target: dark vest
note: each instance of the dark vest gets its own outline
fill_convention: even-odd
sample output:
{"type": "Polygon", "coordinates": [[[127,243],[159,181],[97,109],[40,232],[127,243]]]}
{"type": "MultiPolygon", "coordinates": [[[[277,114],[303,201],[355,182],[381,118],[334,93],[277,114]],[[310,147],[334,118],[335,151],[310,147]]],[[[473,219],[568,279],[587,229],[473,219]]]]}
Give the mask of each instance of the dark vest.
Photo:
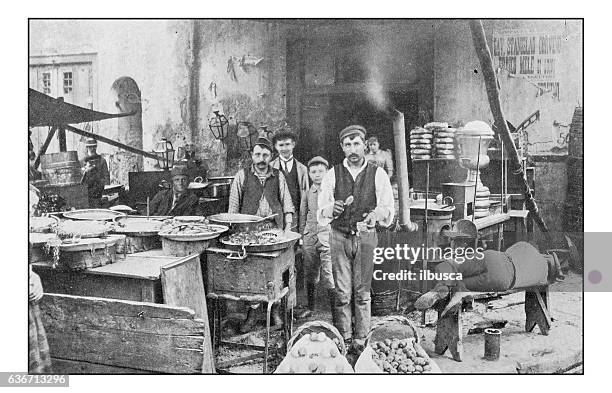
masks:
{"type": "Polygon", "coordinates": [[[297,213],[299,210],[301,199],[301,195],[297,171],[297,162],[294,158],[292,168],[290,172],[286,172],[283,167],[283,161],[279,157],[279,165],[283,174],[285,178],[292,201],[292,202],[297,213]]]}
{"type": "Polygon", "coordinates": [[[255,215],[259,207],[259,202],[263,194],[266,199],[273,213],[279,214],[275,219],[278,226],[282,229],[284,220],[283,210],[280,197],[279,178],[277,169],[271,168],[274,174],[266,179],[264,186],[250,168],[245,168],[245,178],[240,206],[240,213],[245,214],[255,215]]]}
{"type": "Polygon", "coordinates": [[[344,233],[356,232],[356,223],[365,219],[364,214],[370,213],[376,206],[376,201],[375,176],[378,167],[374,164],[368,162],[366,168],[357,177],[354,182],[353,179],[347,168],[342,164],[334,166],[335,182],[334,199],[344,201],[352,194],[355,200],[350,206],[346,207],[343,213],[331,222],[331,227],[344,233]]]}

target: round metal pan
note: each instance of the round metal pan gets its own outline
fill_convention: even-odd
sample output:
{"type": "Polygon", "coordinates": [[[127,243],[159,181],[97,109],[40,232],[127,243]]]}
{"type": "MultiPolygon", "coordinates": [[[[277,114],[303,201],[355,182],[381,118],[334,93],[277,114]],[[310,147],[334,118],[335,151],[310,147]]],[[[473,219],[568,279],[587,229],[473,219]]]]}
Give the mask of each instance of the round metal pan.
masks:
{"type": "Polygon", "coordinates": [[[107,209],[82,209],[80,210],[75,210],[71,211],[63,212],[63,216],[66,218],[76,220],[108,221],[113,220],[118,217],[123,217],[127,214],[107,209]]]}
{"type": "Polygon", "coordinates": [[[277,243],[272,244],[260,245],[242,245],[236,244],[229,242],[227,237],[220,239],[220,242],[226,246],[231,249],[238,250],[242,250],[243,248],[248,252],[266,252],[277,251],[285,249],[291,247],[301,238],[300,234],[293,232],[285,232],[283,236],[283,240],[277,243]]]}
{"type": "Polygon", "coordinates": [[[262,220],[262,217],[252,215],[235,213],[220,213],[208,217],[210,223],[228,226],[230,229],[229,234],[240,232],[247,232],[267,230],[269,229],[276,228],[276,224],[274,219],[266,220],[262,220]]]}

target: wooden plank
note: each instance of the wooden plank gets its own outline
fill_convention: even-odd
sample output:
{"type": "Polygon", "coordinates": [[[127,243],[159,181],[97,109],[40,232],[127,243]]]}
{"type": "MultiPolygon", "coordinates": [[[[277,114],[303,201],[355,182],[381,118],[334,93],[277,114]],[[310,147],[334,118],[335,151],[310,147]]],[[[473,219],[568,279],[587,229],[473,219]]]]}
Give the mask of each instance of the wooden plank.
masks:
{"type": "Polygon", "coordinates": [[[57,374],[133,374],[151,374],[151,372],[147,371],[130,368],[118,367],[86,362],[69,360],[70,359],[63,359],[52,357],[51,360],[52,362],[53,372],[57,374]]]}
{"type": "Polygon", "coordinates": [[[165,303],[170,305],[188,307],[194,310],[197,318],[201,318],[205,323],[204,331],[203,358],[202,373],[214,373],[215,369],[214,362],[214,357],[212,349],[211,338],[205,293],[199,255],[195,254],[188,258],[166,265],[161,268],[161,277],[165,303]]]}
{"type": "Polygon", "coordinates": [[[549,355],[549,360],[544,357],[528,362],[517,362],[517,373],[522,374],[549,374],[562,373],[569,369],[574,368],[580,364],[583,364],[584,360],[582,349],[563,356],[555,355],[549,355]]]}
{"type": "Polygon", "coordinates": [[[499,213],[501,214],[496,214],[481,218],[475,219],[474,222],[478,230],[481,230],[488,227],[505,222],[506,221],[510,220],[510,216],[506,213],[499,213]]]}
{"type": "Polygon", "coordinates": [[[47,292],[83,296],[125,300],[141,302],[163,303],[163,297],[161,285],[161,279],[153,281],[119,276],[90,274],[87,270],[79,272],[75,271],[63,271],[39,264],[34,264],[34,271],[40,276],[44,287],[47,292]]]}
{"type": "Polygon", "coordinates": [[[112,264],[92,269],[88,269],[88,273],[93,274],[118,276],[151,280],[156,280],[160,278],[160,271],[161,267],[170,263],[177,261],[177,257],[155,258],[146,258],[138,257],[134,258],[130,255],[125,259],[112,264]]]}
{"type": "Polygon", "coordinates": [[[146,303],[128,301],[55,294],[45,294],[41,302],[42,319],[46,329],[51,353],[58,358],[117,367],[124,367],[147,371],[169,373],[199,373],[202,369],[202,352],[206,323],[195,318],[195,313],[189,309],[146,303]]]}

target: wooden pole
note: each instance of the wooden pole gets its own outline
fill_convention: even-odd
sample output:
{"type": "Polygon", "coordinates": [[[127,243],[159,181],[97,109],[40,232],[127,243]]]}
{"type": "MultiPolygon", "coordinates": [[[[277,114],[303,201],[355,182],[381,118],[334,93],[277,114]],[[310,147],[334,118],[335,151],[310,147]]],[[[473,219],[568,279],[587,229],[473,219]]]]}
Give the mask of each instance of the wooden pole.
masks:
{"type": "Polygon", "coordinates": [[[497,83],[490,50],[487,44],[483,26],[481,20],[471,20],[469,23],[475,49],[479,59],[489,102],[496,126],[494,128],[507,148],[509,166],[513,174],[521,179],[524,191],[526,208],[531,216],[537,224],[546,237],[548,241],[552,243],[552,238],[549,233],[549,229],[541,217],[530,187],[527,181],[517,149],[512,138],[503,114],[497,83]]]}
{"type": "Polygon", "coordinates": [[[59,148],[60,152],[66,152],[67,150],[66,136],[66,132],[64,128],[60,127],[58,129],[58,134],[59,148]]]}
{"type": "Polygon", "coordinates": [[[67,125],[62,126],[67,130],[71,131],[79,135],[95,139],[98,141],[106,143],[111,145],[131,152],[137,154],[141,155],[145,157],[150,158],[157,160],[158,158],[155,154],[138,149],[121,143],[97,134],[96,134],[67,125]]]}
{"type": "Polygon", "coordinates": [[[41,156],[45,154],[48,147],[52,140],[53,136],[54,136],[56,131],[56,127],[51,127],[49,130],[47,137],[40,149],[38,154],[35,160],[34,167],[36,170],[40,164],[41,156]]]}

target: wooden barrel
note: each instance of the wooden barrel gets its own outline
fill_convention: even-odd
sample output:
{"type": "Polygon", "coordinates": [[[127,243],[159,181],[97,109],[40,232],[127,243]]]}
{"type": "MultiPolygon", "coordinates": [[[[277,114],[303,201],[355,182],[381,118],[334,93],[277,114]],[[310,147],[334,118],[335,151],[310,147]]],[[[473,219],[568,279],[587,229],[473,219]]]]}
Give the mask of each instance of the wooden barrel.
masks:
{"type": "Polygon", "coordinates": [[[77,184],[81,182],[82,176],[77,150],[64,152],[46,154],[41,157],[41,167],[44,178],[49,182],[49,185],[64,185],[77,184]]]}

